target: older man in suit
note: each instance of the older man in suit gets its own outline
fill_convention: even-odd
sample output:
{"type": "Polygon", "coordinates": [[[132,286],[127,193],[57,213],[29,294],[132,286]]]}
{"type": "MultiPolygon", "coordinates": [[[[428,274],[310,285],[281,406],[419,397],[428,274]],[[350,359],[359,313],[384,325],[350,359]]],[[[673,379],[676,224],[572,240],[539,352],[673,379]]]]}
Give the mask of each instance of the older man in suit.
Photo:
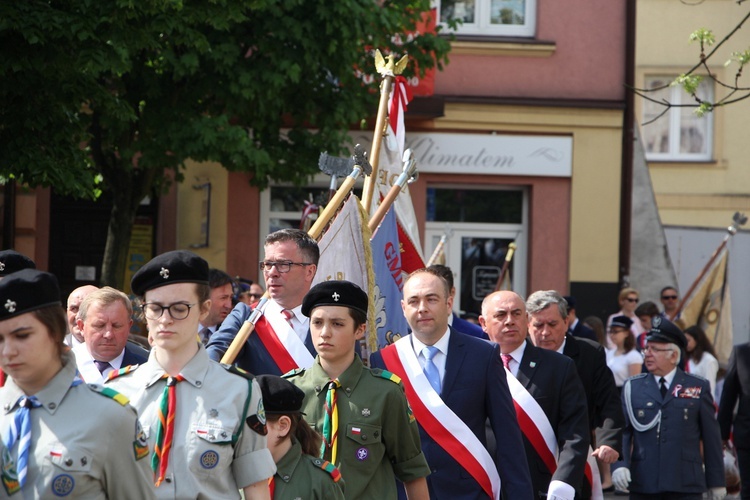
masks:
{"type": "MultiPolygon", "coordinates": [[[[534,292],[527,299],[526,304],[529,315],[529,332],[533,341],[536,346],[566,355],[573,360],[587,396],[589,427],[593,434],[592,445],[594,455],[606,466],[615,462],[619,457],[622,446],[622,429],[624,421],[617,390],[612,373],[606,363],[606,356],[602,346],[587,339],[578,338],[566,333],[567,329],[567,304],[563,297],[554,290],[534,292]]],[[[608,467],[603,467],[602,484],[609,487],[608,467]]]]}
{"type": "Polygon", "coordinates": [[[126,366],[144,363],[148,360],[148,351],[133,343],[128,343],[128,337],[132,323],[132,305],[127,295],[111,287],[103,287],[88,294],[81,303],[78,314],[78,328],[82,332],[85,342],[73,348],[79,372],[86,383],[102,383],[110,373],[126,366]]]}
{"type": "Polygon", "coordinates": [[[427,479],[431,499],[472,499],[493,497],[499,494],[501,484],[504,498],[518,500],[534,498],[522,438],[501,360],[498,346],[457,332],[447,324],[452,307],[452,300],[447,282],[435,270],[423,269],[413,272],[404,284],[402,308],[413,333],[371,356],[372,367],[384,367],[400,376],[419,426],[422,448],[431,468],[431,474],[427,479]],[[498,443],[494,458],[486,451],[485,422],[488,418],[498,443]]]}
{"type": "Polygon", "coordinates": [[[750,499],[750,343],[736,345],[731,353],[721,396],[718,417],[722,439],[727,442],[733,433],[733,440],[736,450],[741,482],[741,496],[743,500],[750,499]],[[734,410],[739,400],[736,415],[734,410]]]}
{"type": "Polygon", "coordinates": [[[500,345],[501,356],[509,377],[514,376],[520,384],[510,388],[519,408],[524,408],[527,394],[531,396],[542,411],[543,415],[537,413],[534,406],[525,406],[524,414],[531,416],[521,424],[529,467],[534,487],[535,498],[572,500],[576,498],[582,498],[581,489],[588,453],[590,436],[587,418],[586,396],[572,360],[564,355],[536,347],[527,340],[528,321],[525,304],[522,298],[514,292],[500,291],[489,295],[483,300],[480,324],[491,340],[500,345]],[[551,450],[532,437],[537,433],[543,434],[548,427],[553,433],[550,440],[557,444],[557,450],[551,450]]]}
{"type": "Polygon", "coordinates": [[[714,416],[714,407],[708,380],[685,373],[679,368],[678,362],[687,343],[683,332],[669,321],[658,316],[653,320],[644,351],[646,366],[649,372],[628,379],[623,387],[622,400],[626,421],[623,439],[623,460],[613,473],[613,481],[619,489],[628,488],[632,500],[701,500],[707,491],[709,499],[720,500],[726,495],[721,438],[718,424],[714,416]]]}

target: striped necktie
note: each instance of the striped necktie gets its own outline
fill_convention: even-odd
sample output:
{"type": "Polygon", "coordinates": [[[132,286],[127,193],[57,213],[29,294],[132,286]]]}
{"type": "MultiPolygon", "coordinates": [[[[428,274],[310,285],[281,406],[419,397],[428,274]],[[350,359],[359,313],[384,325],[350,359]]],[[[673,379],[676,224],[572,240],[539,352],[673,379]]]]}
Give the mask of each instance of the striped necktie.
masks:
{"type": "Polygon", "coordinates": [[[156,477],[155,482],[155,486],[159,486],[165,477],[168,466],[169,454],[170,454],[174,431],[174,422],[176,414],[176,384],[186,379],[181,375],[171,377],[165,374],[162,378],[166,378],[167,382],[162,393],[159,405],[158,412],[159,421],[156,431],[156,438],[154,452],[152,456],[151,467],[156,477]]]}
{"type": "Polygon", "coordinates": [[[30,410],[42,406],[35,396],[28,397],[24,395],[19,398],[18,403],[19,408],[3,433],[2,439],[5,446],[3,461],[3,469],[12,468],[13,463],[10,457],[10,451],[16,442],[18,443],[18,456],[16,470],[17,484],[13,484],[13,473],[7,474],[3,470],[3,483],[9,495],[24,487],[28,471],[28,461],[31,444],[31,419],[30,410]]]}
{"type": "Polygon", "coordinates": [[[337,390],[341,385],[338,378],[329,382],[326,397],[324,409],[325,413],[323,425],[323,441],[321,449],[321,458],[325,458],[326,453],[326,449],[330,449],[330,463],[336,464],[337,454],[338,426],[337,390]]]}

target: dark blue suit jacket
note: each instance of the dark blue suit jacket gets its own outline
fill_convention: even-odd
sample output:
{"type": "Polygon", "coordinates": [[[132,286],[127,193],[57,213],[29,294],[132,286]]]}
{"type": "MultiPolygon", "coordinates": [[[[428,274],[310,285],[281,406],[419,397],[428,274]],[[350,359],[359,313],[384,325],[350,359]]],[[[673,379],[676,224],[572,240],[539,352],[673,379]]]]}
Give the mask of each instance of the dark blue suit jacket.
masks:
{"type": "Polygon", "coordinates": [[[484,332],[480,326],[472,323],[468,321],[461,318],[454,312],[453,315],[453,321],[452,325],[453,329],[459,332],[479,338],[486,340],[490,340],[489,339],[488,335],[484,332]]]}
{"type": "Polygon", "coordinates": [[[142,364],[148,360],[149,352],[141,346],[131,342],[127,342],[124,351],[125,351],[121,365],[123,367],[131,365],[142,364]]]}
{"type": "Polygon", "coordinates": [[[575,327],[571,332],[573,336],[581,338],[586,338],[595,342],[598,342],[595,332],[588,326],[579,319],[575,327]]]}
{"type": "MultiPolygon", "coordinates": [[[[211,336],[206,347],[210,358],[219,362],[231,344],[242,325],[251,315],[253,309],[240,301],[222,323],[220,329],[211,336]]],[[[234,364],[255,375],[270,374],[279,376],[283,374],[257,335],[251,334],[235,360],[234,364]]],[[[316,355],[309,330],[304,344],[313,357],[316,355]]]]}
{"type": "MultiPolygon", "coordinates": [[[[499,445],[494,457],[501,479],[504,499],[521,500],[533,498],[531,482],[525,455],[523,442],[501,360],[499,346],[451,330],[441,396],[446,405],[462,420],[486,447],[485,422],[488,418],[499,445]]],[[[419,426],[422,449],[432,472],[427,478],[430,495],[433,499],[476,499],[488,498],[479,485],[465,469],[451,456],[447,453],[419,426]]],[[[375,351],[371,357],[371,367],[385,368],[381,354],[375,351]]],[[[393,345],[385,349],[396,349],[393,345]]]]}

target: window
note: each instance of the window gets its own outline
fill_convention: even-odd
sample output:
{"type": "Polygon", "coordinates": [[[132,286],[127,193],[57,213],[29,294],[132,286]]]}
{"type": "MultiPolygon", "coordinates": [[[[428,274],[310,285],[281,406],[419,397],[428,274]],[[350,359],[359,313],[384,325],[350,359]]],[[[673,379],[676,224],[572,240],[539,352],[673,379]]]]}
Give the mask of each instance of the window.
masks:
{"type": "Polygon", "coordinates": [[[455,32],[459,34],[531,37],[535,35],[536,0],[434,0],[440,16],[440,22],[445,23],[454,19],[462,21],[455,32]]]}
{"type": "MultiPolygon", "coordinates": [[[[701,117],[696,116],[693,112],[695,108],[673,106],[665,114],[654,121],[642,127],[642,133],[647,160],[682,161],[712,161],[713,125],[714,113],[708,113],[701,117]]],[[[644,88],[653,89],[667,86],[647,95],[657,101],[665,100],[674,105],[695,103],[694,99],[678,85],[670,86],[675,77],[669,76],[647,76],[644,88]]],[[[644,99],[643,104],[643,122],[649,122],[664,112],[664,106],[644,99]]],[[[702,100],[713,101],[713,91],[712,80],[705,78],[699,85],[697,94],[702,100]]]]}

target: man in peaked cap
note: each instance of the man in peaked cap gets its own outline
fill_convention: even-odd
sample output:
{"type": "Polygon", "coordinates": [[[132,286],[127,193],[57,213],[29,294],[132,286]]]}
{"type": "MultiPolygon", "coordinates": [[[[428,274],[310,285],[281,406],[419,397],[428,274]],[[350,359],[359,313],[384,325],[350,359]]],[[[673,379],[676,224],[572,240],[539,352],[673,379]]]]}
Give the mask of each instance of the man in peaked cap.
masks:
{"type": "Polygon", "coordinates": [[[708,380],[685,373],[678,365],[687,341],[682,331],[670,321],[658,316],[653,319],[644,353],[648,372],[628,379],[623,387],[622,399],[626,422],[623,434],[623,460],[614,466],[613,481],[618,490],[629,489],[631,499],[662,499],[699,500],[707,490],[709,499],[722,499],[726,495],[721,441],[719,427],[714,415],[714,407],[708,380]],[[704,449],[701,455],[701,441],[704,449]]]}
{"type": "Polygon", "coordinates": [[[11,249],[0,251],[0,279],[1,279],[10,274],[25,269],[36,269],[36,266],[33,260],[26,256],[11,249]]]}

